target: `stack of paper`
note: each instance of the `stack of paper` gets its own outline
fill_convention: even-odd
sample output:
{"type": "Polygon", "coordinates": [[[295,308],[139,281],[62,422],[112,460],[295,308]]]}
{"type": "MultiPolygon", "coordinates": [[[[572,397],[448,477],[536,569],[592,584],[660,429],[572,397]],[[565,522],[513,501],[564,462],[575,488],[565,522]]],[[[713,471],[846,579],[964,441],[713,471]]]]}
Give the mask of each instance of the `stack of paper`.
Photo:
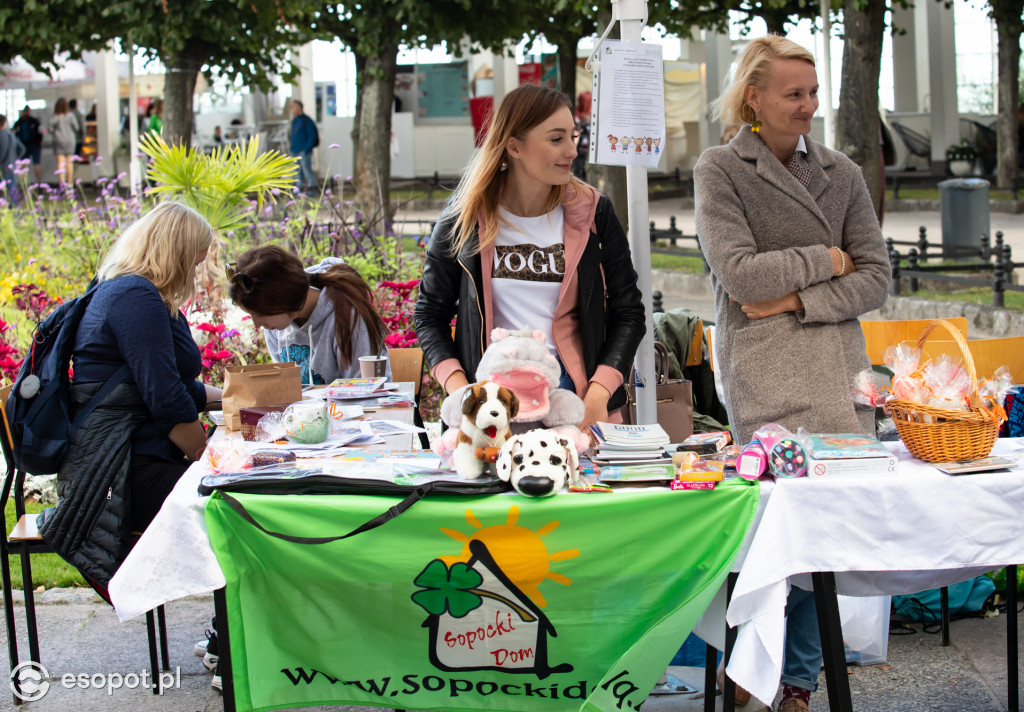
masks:
{"type": "Polygon", "coordinates": [[[600,422],[591,427],[597,442],[592,460],[602,481],[615,482],[666,481],[672,479],[673,471],[670,458],[664,449],[670,444],[669,436],[659,424],[631,425],[600,422]]]}

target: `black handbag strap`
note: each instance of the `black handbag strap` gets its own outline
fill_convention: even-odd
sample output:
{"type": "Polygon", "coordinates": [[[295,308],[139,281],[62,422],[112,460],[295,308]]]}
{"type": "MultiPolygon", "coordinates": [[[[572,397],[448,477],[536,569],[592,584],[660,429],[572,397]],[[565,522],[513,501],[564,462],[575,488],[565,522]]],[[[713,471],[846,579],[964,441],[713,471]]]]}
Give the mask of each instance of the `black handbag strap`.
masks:
{"type": "Polygon", "coordinates": [[[432,488],[432,483],[427,483],[412,490],[402,501],[353,530],[343,535],[324,537],[299,537],[278,532],[274,532],[267,529],[254,519],[241,502],[222,490],[220,494],[224,501],[248,523],[267,535],[293,543],[314,545],[329,543],[345,539],[376,528],[390,521],[406,511],[427,494],[432,488]]]}

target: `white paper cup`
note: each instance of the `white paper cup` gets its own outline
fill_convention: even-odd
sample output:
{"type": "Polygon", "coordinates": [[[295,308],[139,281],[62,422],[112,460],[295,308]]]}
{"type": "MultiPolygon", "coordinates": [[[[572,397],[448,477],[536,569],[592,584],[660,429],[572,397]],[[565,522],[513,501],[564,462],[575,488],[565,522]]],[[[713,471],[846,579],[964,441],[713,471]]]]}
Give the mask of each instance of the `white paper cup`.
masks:
{"type": "Polygon", "coordinates": [[[362,378],[367,378],[384,377],[386,372],[386,357],[370,356],[359,356],[360,368],[360,373],[362,378]]]}

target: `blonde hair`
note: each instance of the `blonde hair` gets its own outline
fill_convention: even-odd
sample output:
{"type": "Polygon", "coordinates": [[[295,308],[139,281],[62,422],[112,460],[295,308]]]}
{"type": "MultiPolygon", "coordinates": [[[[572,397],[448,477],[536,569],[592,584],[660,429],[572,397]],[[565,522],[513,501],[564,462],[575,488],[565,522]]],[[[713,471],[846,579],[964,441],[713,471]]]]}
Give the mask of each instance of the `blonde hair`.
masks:
{"type": "MultiPolygon", "coordinates": [[[[522,139],[526,133],[546,120],[563,107],[573,111],[572,103],[565,94],[557,90],[539,85],[526,84],[512,91],[502,100],[495,113],[484,142],[471,159],[454,194],[448,210],[458,215],[455,225],[451,251],[455,255],[471,240],[479,220],[483,221],[483,228],[478,238],[477,252],[494,242],[498,229],[498,203],[509,176],[508,166],[509,158],[506,147],[511,137],[522,139]]],[[[568,185],[553,185],[544,207],[546,213],[563,202],[568,185]]],[[[570,182],[576,189],[576,199],[587,193],[579,188],[586,184],[573,176],[570,182]]]]}
{"type": "Polygon", "coordinates": [[[176,318],[180,308],[194,296],[196,259],[201,252],[209,248],[213,240],[213,230],[207,221],[193,209],[175,202],[163,202],[128,227],[116,241],[100,265],[97,275],[99,282],[130,274],[143,277],[154,283],[172,318],[176,318]]]}
{"type": "Polygon", "coordinates": [[[815,64],[813,55],[805,48],[786,38],[776,35],[769,35],[757,39],[750,43],[741,56],[732,80],[724,89],[721,95],[710,104],[711,118],[720,119],[729,124],[751,124],[756,118],[755,113],[746,100],[746,86],[753,86],[761,90],[765,89],[771,73],[771,65],[773,61],[781,59],[793,59],[807,61],[813,68],[815,64]]]}

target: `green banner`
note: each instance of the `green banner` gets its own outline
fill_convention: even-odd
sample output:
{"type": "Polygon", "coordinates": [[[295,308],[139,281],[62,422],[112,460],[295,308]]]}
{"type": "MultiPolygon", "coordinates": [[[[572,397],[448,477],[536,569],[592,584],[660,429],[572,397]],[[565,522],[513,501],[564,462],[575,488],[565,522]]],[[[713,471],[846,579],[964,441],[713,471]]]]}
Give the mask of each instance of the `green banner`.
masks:
{"type": "MultiPolygon", "coordinates": [[[[292,543],[263,534],[215,494],[205,510],[209,536],[225,576],[231,654],[238,710],[265,710],[317,704],[363,704],[415,710],[637,710],[720,586],[756,512],[758,484],[735,479],[711,491],[672,492],[667,490],[565,495],[550,498],[430,496],[385,525],[342,541],[316,545],[292,543]]],[[[268,530],[303,537],[343,535],[398,502],[395,497],[338,495],[282,496],[233,494],[255,521],[268,530]]]]}

